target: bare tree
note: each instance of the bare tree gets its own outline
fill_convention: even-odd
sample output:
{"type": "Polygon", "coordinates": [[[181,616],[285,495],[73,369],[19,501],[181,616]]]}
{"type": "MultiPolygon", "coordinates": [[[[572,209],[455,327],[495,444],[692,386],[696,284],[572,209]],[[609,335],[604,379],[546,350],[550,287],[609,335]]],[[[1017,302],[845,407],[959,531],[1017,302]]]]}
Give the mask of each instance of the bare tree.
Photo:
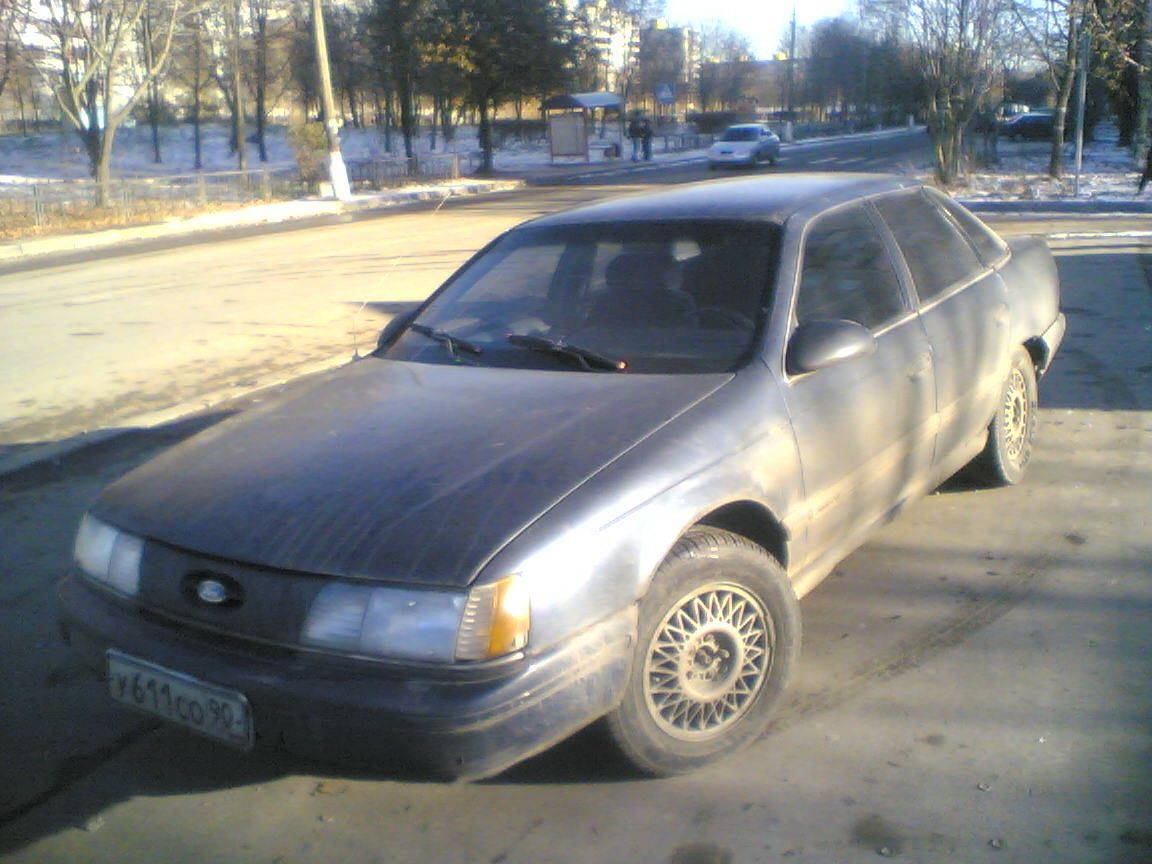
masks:
{"type": "Polygon", "coordinates": [[[256,127],[255,136],[261,163],[268,161],[267,132],[269,114],[288,89],[291,77],[289,72],[292,61],[292,43],[298,34],[289,14],[290,9],[285,0],[247,0],[248,22],[252,42],[250,68],[247,73],[253,98],[253,119],[256,127]]]}
{"type": "Polygon", "coordinates": [[[2,96],[9,81],[16,71],[24,21],[21,8],[17,6],[15,0],[0,0],[0,96],[2,96]]]}
{"type": "Polygon", "coordinates": [[[945,185],[951,184],[960,175],[964,130],[996,79],[1004,24],[1012,15],[1007,0],[868,0],[865,7],[869,15],[883,19],[884,29],[900,33],[916,52],[918,65],[924,80],[938,180],[945,185]]]}
{"type": "MultiPolygon", "coordinates": [[[[1148,76],[1141,74],[1140,56],[1149,29],[1145,26],[1148,10],[1146,0],[1095,0],[1094,11],[1100,20],[1093,51],[1096,62],[1094,69],[1103,80],[1110,97],[1119,132],[1119,145],[1128,147],[1138,143],[1141,116],[1139,94],[1141,80],[1148,76]]],[[[1143,151],[1135,153],[1139,157],[1143,156],[1143,151]]]]}
{"type": "Polygon", "coordinates": [[[389,84],[390,95],[398,107],[401,131],[404,141],[405,155],[410,159],[414,157],[418,122],[416,103],[420,77],[430,49],[426,39],[430,23],[438,23],[432,0],[375,0],[367,21],[375,44],[380,67],[378,75],[389,84]]]}
{"type": "Polygon", "coordinates": [[[193,127],[194,167],[199,171],[203,166],[203,135],[202,124],[206,92],[212,85],[212,70],[210,41],[207,34],[206,13],[201,9],[185,17],[176,33],[170,77],[179,83],[188,93],[187,115],[193,127]]]}
{"type": "Polygon", "coordinates": [[[711,109],[714,104],[723,108],[730,108],[743,100],[753,82],[752,49],[747,37],[717,22],[703,28],[700,33],[700,49],[703,60],[700,71],[699,96],[702,109],[706,111],[711,109]]]}
{"type": "MultiPolygon", "coordinates": [[[[145,88],[148,121],[151,133],[154,161],[158,165],[162,160],[159,132],[161,101],[159,76],[152,76],[145,88]]],[[[142,15],[139,36],[145,70],[154,66],[156,47],[153,28],[153,14],[150,8],[146,5],[142,15]]]]}
{"type": "Polygon", "coordinates": [[[1086,27],[1091,28],[1094,20],[1092,0],[1016,0],[1013,5],[1013,11],[1037,57],[1042,60],[1045,71],[1056,94],[1049,171],[1050,176],[1057,178],[1063,176],[1063,147],[1068,106],[1080,63],[1081,39],[1086,27]]]}
{"type": "Polygon", "coordinates": [[[97,206],[106,206],[110,196],[112,148],[116,132],[153,80],[160,76],[167,63],[177,22],[192,0],[96,0],[25,0],[25,9],[43,47],[36,66],[52,88],[61,109],[84,142],[93,176],[97,181],[97,206]],[[134,36],[152,2],[154,47],[150,64],[140,56],[140,44],[134,36]]]}

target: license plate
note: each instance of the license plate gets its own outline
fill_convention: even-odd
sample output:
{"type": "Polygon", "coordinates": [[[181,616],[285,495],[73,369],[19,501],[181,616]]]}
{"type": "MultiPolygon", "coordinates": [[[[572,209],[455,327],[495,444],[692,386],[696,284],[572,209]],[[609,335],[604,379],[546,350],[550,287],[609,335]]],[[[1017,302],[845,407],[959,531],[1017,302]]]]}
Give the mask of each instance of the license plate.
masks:
{"type": "Polygon", "coordinates": [[[114,700],[154,715],[193,731],[244,749],[250,749],[253,744],[251,713],[247,699],[242,694],[204,682],[190,676],[164,668],[110,649],[107,653],[108,682],[110,694],[114,700]]]}

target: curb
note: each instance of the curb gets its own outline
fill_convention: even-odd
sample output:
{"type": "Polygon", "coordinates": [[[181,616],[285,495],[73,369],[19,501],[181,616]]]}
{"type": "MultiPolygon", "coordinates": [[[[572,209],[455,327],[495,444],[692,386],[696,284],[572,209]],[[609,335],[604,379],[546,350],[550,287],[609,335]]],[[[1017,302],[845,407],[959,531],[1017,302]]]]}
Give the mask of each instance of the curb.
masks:
{"type": "Polygon", "coordinates": [[[956,200],[975,213],[1015,215],[1020,214],[1034,214],[1054,217],[1069,216],[1096,216],[1100,217],[1152,215],[1152,201],[1133,201],[1078,199],[1059,200],[1055,199],[1029,201],[993,200],[958,196],[956,200]]]}
{"type": "Polygon", "coordinates": [[[416,202],[442,201],[452,197],[510,191],[524,187],[524,180],[472,180],[357,197],[349,201],[310,199],[258,205],[193,216],[185,220],[114,229],[84,234],[70,234],[20,240],[0,245],[0,263],[20,261],[47,255],[95,250],[142,241],[164,239],[291,222],[313,218],[388,209],[416,202]]]}

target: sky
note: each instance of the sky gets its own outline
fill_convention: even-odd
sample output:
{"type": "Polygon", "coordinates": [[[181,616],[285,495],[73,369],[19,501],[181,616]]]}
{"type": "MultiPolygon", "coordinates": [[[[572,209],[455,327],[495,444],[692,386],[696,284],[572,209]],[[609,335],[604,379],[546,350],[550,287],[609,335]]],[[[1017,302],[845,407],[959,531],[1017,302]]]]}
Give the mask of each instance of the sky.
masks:
{"type": "Polygon", "coordinates": [[[851,0],[807,0],[790,3],[785,0],[690,0],[666,0],[665,18],[672,24],[699,26],[717,22],[730,29],[744,34],[750,41],[753,49],[759,59],[770,59],[778,49],[786,35],[794,5],[796,11],[798,28],[820,20],[844,14],[854,14],[857,4],[851,0]]]}

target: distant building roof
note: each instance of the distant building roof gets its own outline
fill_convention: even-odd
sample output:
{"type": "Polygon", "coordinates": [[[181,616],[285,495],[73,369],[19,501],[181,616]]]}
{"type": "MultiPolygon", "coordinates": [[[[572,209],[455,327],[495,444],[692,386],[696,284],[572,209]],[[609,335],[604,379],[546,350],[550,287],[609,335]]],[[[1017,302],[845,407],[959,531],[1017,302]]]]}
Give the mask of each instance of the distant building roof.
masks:
{"type": "Polygon", "coordinates": [[[550,97],[543,102],[543,110],[574,110],[613,109],[624,110],[624,98],[615,93],[607,92],[591,92],[589,93],[563,94],[550,97]]]}

